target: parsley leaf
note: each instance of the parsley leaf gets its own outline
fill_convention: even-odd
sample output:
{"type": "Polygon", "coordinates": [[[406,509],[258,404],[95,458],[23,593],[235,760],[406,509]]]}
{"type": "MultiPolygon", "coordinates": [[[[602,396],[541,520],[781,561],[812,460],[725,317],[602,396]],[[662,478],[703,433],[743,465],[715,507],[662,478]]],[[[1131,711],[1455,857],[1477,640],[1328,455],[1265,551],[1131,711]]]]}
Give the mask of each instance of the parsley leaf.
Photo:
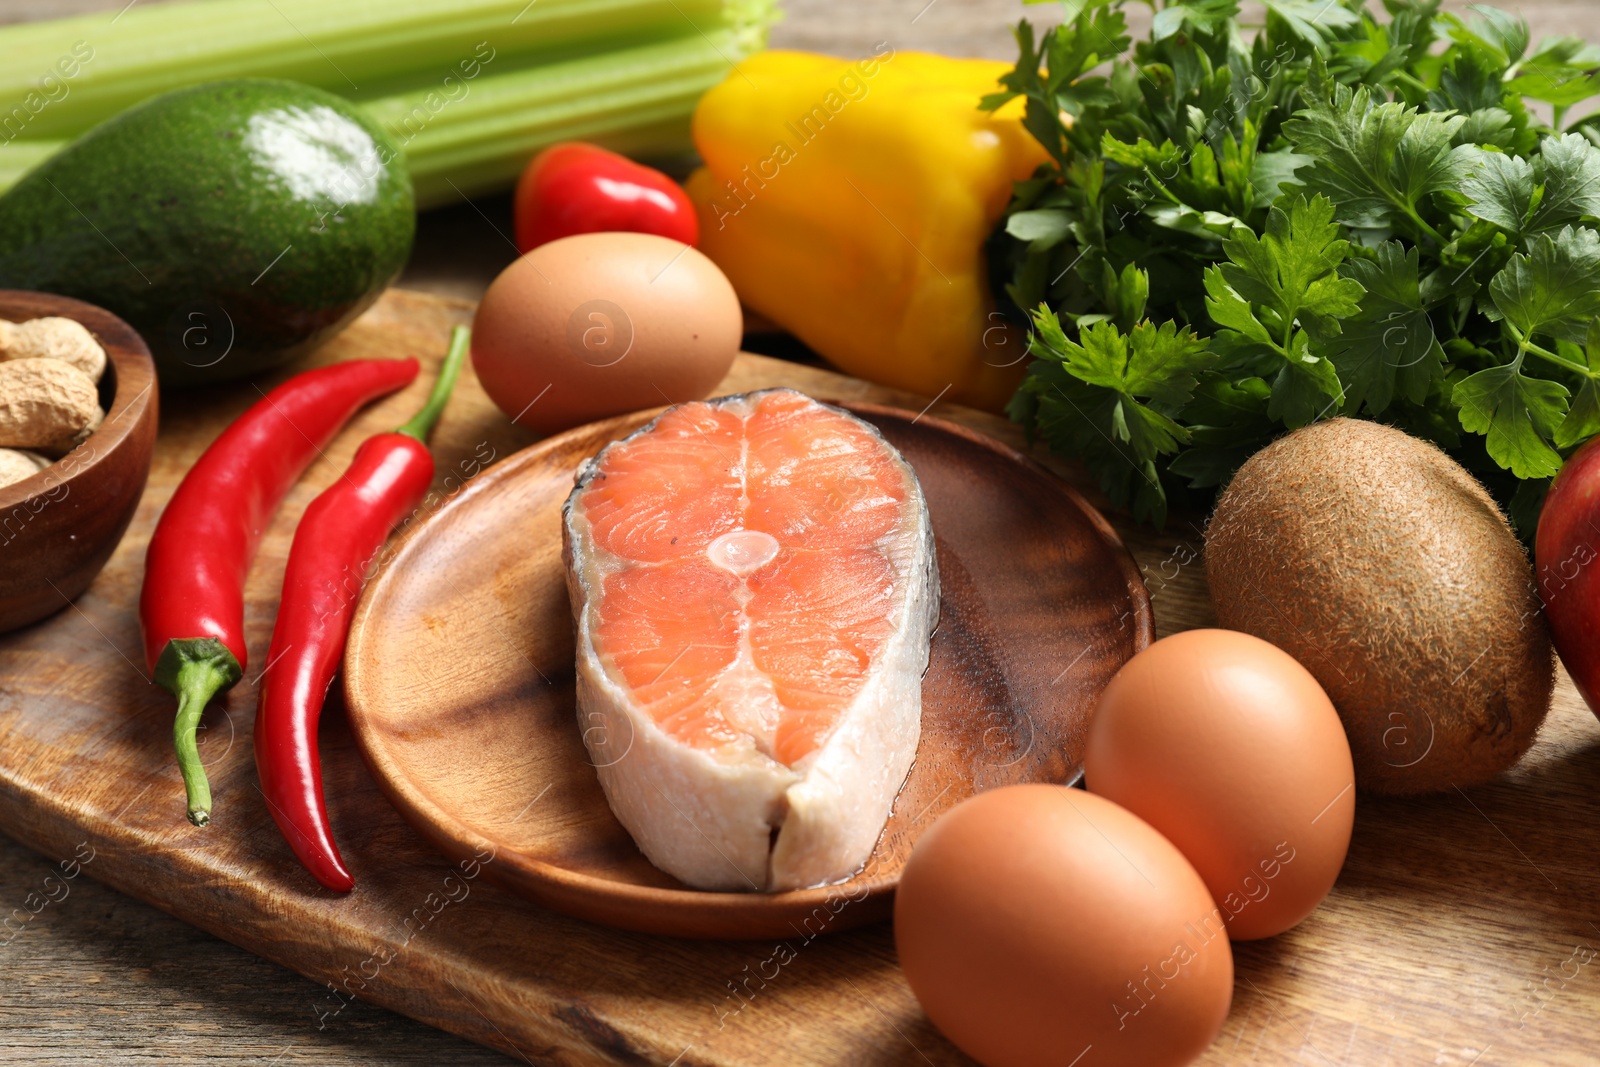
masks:
{"type": "Polygon", "coordinates": [[[1264,236],[1239,230],[1223,244],[1228,260],[1205,269],[1206,307],[1213,321],[1222,328],[1216,338],[1217,347],[1234,365],[1274,373],[1268,414],[1291,428],[1308,424],[1343,401],[1343,389],[1333,364],[1309,351],[1311,339],[1337,336],[1340,318],[1357,314],[1363,290],[1360,283],[1337,273],[1350,245],[1339,237],[1331,202],[1319,196],[1309,200],[1299,196],[1271,208],[1264,236]]]}
{"type": "Polygon", "coordinates": [[[1443,13],[1440,18],[1450,29],[1450,36],[1458,42],[1476,47],[1492,55],[1499,61],[1500,69],[1505,70],[1522,58],[1530,44],[1530,31],[1526,22],[1514,15],[1491,7],[1480,5],[1472,9],[1476,17],[1469,23],[1453,13],[1443,13]]]}
{"type": "Polygon", "coordinates": [[[1006,221],[1006,232],[1020,240],[1028,241],[1035,250],[1043,251],[1058,244],[1070,235],[1070,217],[1063,211],[1052,209],[1036,209],[1013,213],[1006,221]]]}
{"type": "Polygon", "coordinates": [[[1186,26],[1203,33],[1212,34],[1225,29],[1238,12],[1237,0],[1188,0],[1182,3],[1171,3],[1155,14],[1152,23],[1152,40],[1161,41],[1176,34],[1186,26]]]}
{"type": "Polygon", "coordinates": [[[1270,14],[1282,19],[1294,34],[1307,43],[1316,46],[1326,46],[1331,31],[1342,30],[1359,24],[1359,16],[1353,11],[1329,0],[1264,0],[1264,4],[1270,14]]]}
{"type": "Polygon", "coordinates": [[[1494,317],[1503,318],[1524,339],[1541,334],[1576,343],[1584,341],[1591,320],[1600,314],[1600,233],[1592,229],[1567,226],[1555,235],[1541,234],[1529,241],[1529,252],[1515,254],[1489,284],[1494,317]]]}
{"type": "Polygon", "coordinates": [[[1436,112],[1456,111],[1468,119],[1456,136],[1456,144],[1493,144],[1506,150],[1526,154],[1534,152],[1538,137],[1529,129],[1532,118],[1522,97],[1506,91],[1503,79],[1509,63],[1504,56],[1490,50],[1469,45],[1453,49],[1438,76],[1439,85],[1428,92],[1425,102],[1428,110],[1436,112]]]}
{"type": "Polygon", "coordinates": [[[1183,421],[1190,425],[1190,446],[1171,461],[1169,471],[1187,479],[1191,488],[1209,488],[1224,484],[1244,461],[1270,441],[1278,429],[1267,413],[1272,387],[1258,376],[1236,379],[1211,370],[1201,376],[1193,397],[1182,413],[1183,421]]]}
{"type": "Polygon", "coordinates": [[[1418,249],[1405,250],[1399,242],[1391,241],[1378,245],[1373,259],[1354,258],[1343,263],[1341,274],[1359,283],[1365,291],[1358,314],[1343,321],[1341,333],[1327,342],[1326,350],[1346,388],[1344,412],[1352,415],[1363,406],[1374,416],[1385,411],[1397,394],[1414,405],[1423,403],[1433,380],[1443,374],[1444,353],[1420,295],[1418,249]]]}
{"type": "Polygon", "coordinates": [[[1274,206],[1268,217],[1265,233],[1260,239],[1252,232],[1239,232],[1224,244],[1228,260],[1218,267],[1225,281],[1242,296],[1273,311],[1281,324],[1300,316],[1319,324],[1327,331],[1338,332],[1337,318],[1356,312],[1361,287],[1339,277],[1336,271],[1348,253],[1349,243],[1339,238],[1340,228],[1333,222],[1334,206],[1322,197],[1297,197],[1274,206]]]}
{"type": "MultiPolygon", "coordinates": [[[[1143,321],[1125,335],[1109,321],[1095,324],[1080,332],[1080,343],[1067,338],[1056,315],[1045,306],[1034,313],[1036,356],[1060,361],[1067,370],[1084,383],[1115,391],[1134,407],[1145,407],[1134,398],[1146,399],[1174,409],[1187,401],[1195,385],[1195,374],[1216,361],[1205,342],[1186,327],[1180,331],[1171,322],[1158,326],[1143,321]]],[[[1154,455],[1156,451],[1170,451],[1171,442],[1158,434],[1156,438],[1129,440],[1141,455],[1154,455]]],[[[1184,440],[1182,428],[1174,428],[1175,439],[1184,440]]],[[[1151,419],[1150,426],[1164,425],[1160,419],[1151,419]]]]}
{"type": "Polygon", "coordinates": [[[1479,150],[1473,157],[1475,164],[1461,180],[1460,192],[1468,201],[1467,207],[1473,214],[1515,234],[1521,234],[1533,209],[1535,190],[1533,167],[1526,158],[1479,150]]]}
{"type": "Polygon", "coordinates": [[[1562,419],[1569,391],[1560,383],[1521,374],[1520,360],[1510,364],[1488,368],[1464,378],[1453,390],[1453,401],[1460,407],[1459,418],[1464,429],[1486,435],[1486,447],[1492,459],[1522,479],[1551,477],[1561,468],[1561,456],[1547,443],[1562,419]]]}
{"type": "Polygon", "coordinates": [[[1470,49],[1455,55],[1440,73],[1438,87],[1429,91],[1426,108],[1431,111],[1455,111],[1468,114],[1485,109],[1504,106],[1505,99],[1502,78],[1508,64],[1503,56],[1496,58],[1480,49],[1470,49]]]}
{"type": "Polygon", "coordinates": [[[1017,318],[1044,302],[1060,317],[1052,331],[1040,327],[1035,359],[1009,410],[1056,451],[1081,458],[1111,495],[1143,518],[1164,515],[1167,492],[1213,489],[1274,435],[1332,413],[1379,419],[1444,447],[1517,514],[1522,533],[1561,457],[1600,433],[1600,112],[1567,124],[1566,112],[1600,91],[1600,50],[1570,36],[1534,42],[1525,19],[1484,6],[1444,13],[1438,1],[1267,0],[1264,23],[1245,25],[1236,0],[1148,0],[1154,28],[1133,42],[1121,15],[1133,0],[1063,0],[1063,24],[1038,34],[1019,26],[1020,63],[986,104],[1026,95],[1026,126],[1055,157],[1021,183],[985,250],[1003,311],[1017,318]]]}
{"type": "Polygon", "coordinates": [[[1518,74],[1506,85],[1509,91],[1563,108],[1570,107],[1600,92],[1600,72],[1593,69],[1600,66],[1600,53],[1574,36],[1544,41],[1537,50],[1518,65],[1518,74]]]}
{"type": "Polygon", "coordinates": [[[1296,170],[1314,162],[1313,158],[1287,149],[1259,153],[1256,155],[1251,173],[1251,182],[1256,199],[1260,203],[1269,205],[1278,198],[1283,186],[1292,184],[1296,170]]]}
{"type": "Polygon", "coordinates": [[[1600,216],[1600,150],[1580,134],[1567,134],[1559,137],[1545,139],[1542,143],[1540,157],[1543,167],[1544,191],[1533,220],[1532,230],[1553,229],[1586,217],[1600,216]]]}
{"type": "Polygon", "coordinates": [[[1134,330],[1144,317],[1149,294],[1149,280],[1147,274],[1131,263],[1119,274],[1112,269],[1109,263],[1102,263],[1102,290],[1106,295],[1107,304],[1113,309],[1109,319],[1125,330],[1134,330]]]}
{"type": "Polygon", "coordinates": [[[1058,162],[1065,163],[1070,126],[1062,121],[1062,114],[1076,116],[1116,99],[1105,77],[1088,74],[1105,59],[1123,53],[1130,45],[1124,12],[1106,0],[1090,0],[1069,16],[1069,21],[1049,32],[1037,45],[1031,24],[1023,19],[1014,30],[1022,58],[1014,69],[998,78],[1002,91],[983,96],[978,106],[992,112],[1018,96],[1026,97],[1023,125],[1058,162]]]}
{"type": "Polygon", "coordinates": [[[1171,321],[1158,326],[1143,321],[1125,334],[1110,322],[1097,322],[1081,330],[1077,342],[1068,338],[1056,313],[1043,305],[1033,313],[1034,333],[1031,350],[1035,360],[1023,390],[1030,392],[1028,419],[1071,440],[1075,453],[1096,460],[1102,486],[1118,503],[1159,524],[1165,520],[1166,499],[1153,462],[1159,456],[1175,452],[1190,439],[1187,430],[1173,419],[1195,390],[1196,376],[1217,361],[1206,342],[1186,327],[1180,331],[1171,321]]]}
{"type": "Polygon", "coordinates": [[[1466,119],[1444,113],[1420,111],[1397,102],[1375,102],[1369,89],[1331,84],[1318,58],[1307,86],[1308,104],[1283,126],[1297,151],[1314,156],[1316,163],[1296,173],[1296,179],[1309,192],[1323,194],[1337,205],[1339,219],[1348,225],[1390,232],[1402,230],[1414,239],[1428,238],[1443,245],[1443,236],[1420,214],[1426,196],[1454,188],[1459,176],[1478,151],[1470,146],[1455,146],[1452,139],[1466,119]]]}
{"type": "Polygon", "coordinates": [[[1470,212],[1516,235],[1554,229],[1600,214],[1600,149],[1578,133],[1544,138],[1537,160],[1474,149],[1460,188],[1470,212]]]}
{"type": "Polygon", "coordinates": [[[1557,447],[1564,449],[1574,447],[1600,431],[1600,318],[1596,318],[1590,324],[1585,342],[1581,349],[1576,345],[1569,346],[1578,352],[1578,362],[1587,367],[1587,373],[1573,398],[1566,417],[1557,429],[1554,440],[1557,447]]]}

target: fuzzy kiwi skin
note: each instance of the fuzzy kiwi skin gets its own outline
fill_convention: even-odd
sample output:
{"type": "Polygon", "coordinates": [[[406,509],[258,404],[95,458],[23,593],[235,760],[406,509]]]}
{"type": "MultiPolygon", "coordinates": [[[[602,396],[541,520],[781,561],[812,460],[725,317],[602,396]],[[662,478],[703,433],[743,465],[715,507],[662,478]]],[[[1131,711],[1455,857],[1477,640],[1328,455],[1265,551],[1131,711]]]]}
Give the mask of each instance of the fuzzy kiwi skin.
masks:
{"type": "Polygon", "coordinates": [[[1337,707],[1350,741],[1359,789],[1392,794],[1420,794],[1479,784],[1505,770],[1526,752],[1549,707],[1554,678],[1553,651],[1526,554],[1488,493],[1466,470],[1434,446],[1380,423],[1340,418],[1305,426],[1264,448],[1241,467],[1219,500],[1205,537],[1207,576],[1219,624],[1258,636],[1286,650],[1311,671],[1337,707]]]}

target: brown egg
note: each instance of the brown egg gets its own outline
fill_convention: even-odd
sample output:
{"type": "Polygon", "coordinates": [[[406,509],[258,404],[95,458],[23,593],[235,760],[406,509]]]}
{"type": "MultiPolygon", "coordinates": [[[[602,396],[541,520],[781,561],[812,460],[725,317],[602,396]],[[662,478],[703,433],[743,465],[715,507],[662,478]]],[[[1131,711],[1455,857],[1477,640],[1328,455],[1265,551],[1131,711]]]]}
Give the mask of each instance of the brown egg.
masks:
{"type": "Polygon", "coordinates": [[[1224,922],[1199,876],[1178,851],[1148,824],[1104,798],[1066,787],[1035,784],[1001,788],[968,799],[941,817],[917,842],[897,889],[894,916],[896,946],[907,979],[931,1021],[959,1047],[988,1067],[1060,1067],[1079,1062],[1104,1067],[1175,1067],[1196,1058],[1220,1032],[1232,998],[1233,960],[1224,922]]]}
{"type": "Polygon", "coordinates": [[[716,265],[696,249],[657,235],[610,232],[576,235],[545,244],[516,260],[492,283],[479,306],[473,326],[472,357],[476,372],[489,397],[513,420],[542,435],[630,411],[704,398],[727,373],[740,346],[743,316],[734,289],[716,265]]]}
{"type": "Polygon", "coordinates": [[[1085,756],[1085,784],[1093,792],[1128,808],[1170,839],[1199,872],[1226,917],[1235,940],[1274,936],[1302,921],[1327,896],[1343,864],[1351,837],[1355,803],[1353,762],[1343,728],[1330,700],[1308,670],[1277,646],[1238,631],[1192,630],[1160,640],[1126,663],[1103,692],[1096,709],[1085,756]]]}

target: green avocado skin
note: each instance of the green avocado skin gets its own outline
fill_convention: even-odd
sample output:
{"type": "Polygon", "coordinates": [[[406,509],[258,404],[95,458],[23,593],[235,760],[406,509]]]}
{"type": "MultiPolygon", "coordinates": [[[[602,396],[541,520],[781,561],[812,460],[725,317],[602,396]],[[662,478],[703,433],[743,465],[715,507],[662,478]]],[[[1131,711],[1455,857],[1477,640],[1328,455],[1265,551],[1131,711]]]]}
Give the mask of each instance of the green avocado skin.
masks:
{"type": "Polygon", "coordinates": [[[154,354],[163,385],[194,385],[238,378],[283,364],[310,350],[357,316],[396,278],[409,256],[416,223],[412,186],[399,151],[380,128],[339,97],[298,83],[252,79],[210,83],[161,95],[104,122],[27,175],[0,200],[0,288],[44,291],[84,299],[121,316],[142,334],[154,354]]]}

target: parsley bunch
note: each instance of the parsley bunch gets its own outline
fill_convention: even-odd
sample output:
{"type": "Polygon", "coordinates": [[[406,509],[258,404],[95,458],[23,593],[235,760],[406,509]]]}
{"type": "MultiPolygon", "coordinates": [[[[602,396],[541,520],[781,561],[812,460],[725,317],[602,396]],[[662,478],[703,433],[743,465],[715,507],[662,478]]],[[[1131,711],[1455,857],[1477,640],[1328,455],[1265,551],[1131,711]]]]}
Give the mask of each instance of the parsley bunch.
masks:
{"type": "Polygon", "coordinates": [[[1068,20],[1037,38],[1026,20],[1016,27],[1021,59],[983,106],[1026,98],[1025,126],[1053,158],[1017,190],[988,251],[1006,310],[1031,325],[1033,362],[1009,412],[1056,451],[1085,461],[1114,501],[1159,526],[1173,497],[1199,505],[1251,454],[1283,431],[1338,414],[1379,419],[1438,443],[1486,482],[1529,535],[1546,487],[1567,453],[1600,431],[1600,112],[1568,124],[1568,110],[1600,92],[1600,51],[1570,37],[1533,44],[1521,19],[1487,7],[1466,18],[1438,11],[1438,0],[1384,0],[1385,17],[1369,12],[1361,0],[1266,0],[1266,22],[1250,37],[1233,0],[1170,1],[1156,11],[1149,38],[1132,42],[1120,0],[1066,0],[1068,20]],[[1549,104],[1552,122],[1539,119],[1528,100],[1549,104]]]}

